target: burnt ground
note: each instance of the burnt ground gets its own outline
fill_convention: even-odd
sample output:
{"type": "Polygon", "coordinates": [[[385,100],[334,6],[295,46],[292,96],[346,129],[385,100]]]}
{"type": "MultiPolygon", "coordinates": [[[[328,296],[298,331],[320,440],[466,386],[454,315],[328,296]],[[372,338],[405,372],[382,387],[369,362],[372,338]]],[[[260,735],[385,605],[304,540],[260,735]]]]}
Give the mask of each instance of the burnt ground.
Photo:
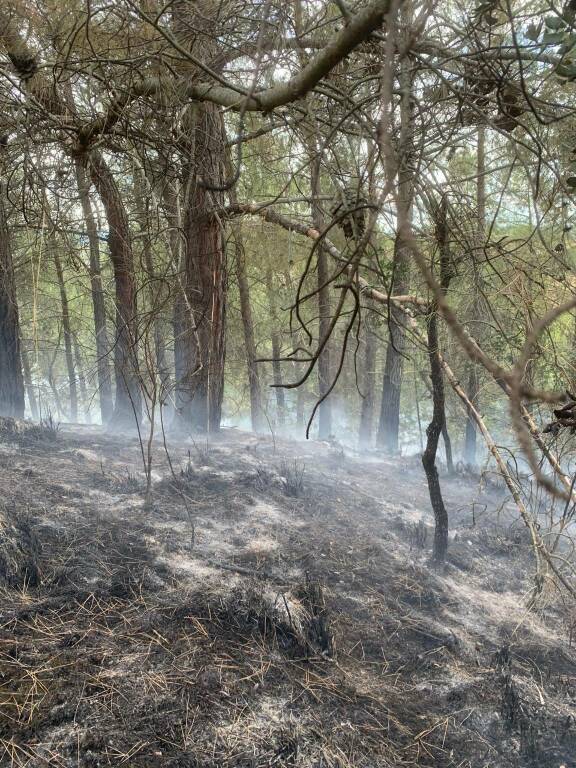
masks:
{"type": "Polygon", "coordinates": [[[432,517],[419,459],[365,458],[324,443],[295,443],[226,430],[216,439],[170,444],[172,474],[160,443],[155,446],[154,501],[146,506],[137,440],[112,438],[98,429],[80,428],[42,436],[0,435],[0,500],[30,538],[35,563],[24,586],[3,587],[0,596],[0,766],[125,766],[191,768],[289,766],[324,768],[399,766],[576,766],[576,651],[571,645],[572,608],[550,589],[533,612],[526,609],[534,569],[525,531],[499,490],[483,488],[472,478],[444,479],[453,535],[448,566],[440,573],[427,564],[432,538],[432,517]]]}

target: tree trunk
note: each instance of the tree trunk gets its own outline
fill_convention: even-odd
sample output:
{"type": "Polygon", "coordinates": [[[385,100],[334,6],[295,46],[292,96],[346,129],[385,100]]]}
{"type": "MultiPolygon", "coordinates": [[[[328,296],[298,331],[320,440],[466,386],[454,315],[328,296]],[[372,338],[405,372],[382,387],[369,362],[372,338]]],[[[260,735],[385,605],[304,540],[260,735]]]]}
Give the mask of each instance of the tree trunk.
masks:
{"type": "MultiPolygon", "coordinates": [[[[435,518],[435,529],[433,549],[433,559],[437,564],[445,561],[448,548],[448,517],[442,494],[436,463],[437,448],[440,436],[444,431],[446,437],[445,399],[442,361],[440,356],[438,330],[438,302],[433,300],[427,320],[427,337],[433,401],[433,413],[431,421],[426,430],[427,438],[426,447],[422,456],[422,462],[426,474],[430,498],[435,518]]],[[[448,237],[447,203],[444,195],[437,213],[436,234],[440,259],[440,282],[444,296],[446,295],[452,275],[448,237]]]]}
{"type": "MultiPolygon", "coordinates": [[[[137,168],[134,175],[134,185],[136,206],[138,214],[142,245],[142,260],[148,289],[149,317],[147,325],[152,324],[152,330],[154,345],[154,358],[151,362],[154,369],[148,373],[153,377],[158,375],[160,383],[160,390],[158,396],[162,408],[171,389],[170,372],[167,362],[162,317],[162,310],[166,302],[165,280],[158,278],[153,259],[150,231],[150,211],[149,196],[146,189],[146,177],[141,169],[137,168]]],[[[143,333],[150,332],[147,327],[143,333]]]]}
{"type": "Polygon", "coordinates": [[[99,194],[105,209],[109,228],[108,241],[110,257],[114,272],[116,307],[115,352],[114,359],[115,371],[116,399],[113,417],[113,425],[117,428],[129,428],[140,422],[141,414],[141,396],[138,367],[137,344],[137,321],[136,288],[133,266],[133,258],[128,217],[115,180],[105,161],[99,153],[95,152],[90,155],[90,169],[92,181],[99,194]]]}
{"type": "Polygon", "coordinates": [[[62,265],[58,249],[58,243],[54,232],[50,232],[48,239],[51,252],[56,270],[61,302],[61,313],[64,342],[65,356],[69,387],[69,406],[70,421],[77,424],[78,418],[78,400],[76,378],[76,373],[74,364],[73,347],[73,340],[70,319],[68,300],[62,265]]]}
{"type": "Polygon", "coordinates": [[[422,456],[422,463],[426,474],[430,498],[435,518],[435,528],[433,548],[433,560],[437,563],[444,563],[448,547],[448,517],[442,495],[438,473],[435,461],[438,444],[445,418],[444,409],[444,394],[443,375],[438,346],[437,315],[436,301],[433,306],[427,320],[428,348],[433,396],[433,414],[432,419],[426,430],[427,438],[426,447],[422,456]]]}
{"type": "Polygon", "coordinates": [[[91,419],[90,400],[88,394],[84,372],[83,368],[82,357],[77,333],[73,333],[73,343],[75,363],[80,394],[80,398],[82,402],[85,416],[85,421],[87,424],[91,424],[91,419]]]}
{"type": "Polygon", "coordinates": [[[204,182],[216,186],[222,183],[225,152],[221,111],[212,104],[196,104],[190,117],[191,138],[194,148],[194,156],[187,169],[187,190],[184,212],[185,251],[184,255],[185,327],[182,332],[186,344],[185,397],[180,414],[185,430],[195,432],[214,432],[220,429],[224,383],[225,341],[226,266],[220,222],[212,210],[222,205],[222,193],[208,192],[204,182]]]}
{"type": "MultiPolygon", "coordinates": [[[[179,409],[180,425],[185,431],[208,432],[219,431],[224,390],[226,267],[222,228],[214,211],[224,204],[223,192],[226,163],[226,140],[221,107],[207,102],[196,102],[189,107],[183,117],[182,125],[188,146],[183,162],[185,183],[183,195],[184,273],[185,313],[179,317],[184,326],[179,332],[186,347],[183,356],[184,373],[181,380],[179,409]]],[[[207,61],[218,53],[218,41],[212,36],[212,20],[219,14],[220,5],[212,0],[199,4],[175,0],[173,7],[174,30],[179,43],[195,57],[207,61]]],[[[198,77],[198,67],[189,60],[178,64],[180,75],[190,78],[198,77]]]]}
{"type": "Polygon", "coordinates": [[[277,313],[276,301],[273,282],[273,275],[270,266],[266,266],[265,278],[267,295],[269,304],[271,332],[273,380],[276,399],[278,426],[285,426],[286,416],[285,391],[282,385],[282,375],[280,358],[282,353],[279,329],[279,321],[277,313]]]}
{"type": "MultiPolygon", "coordinates": [[[[305,384],[296,389],[296,426],[299,428],[304,428],[305,384]]],[[[291,326],[290,332],[294,357],[298,357],[298,349],[300,345],[299,333],[291,326]]],[[[288,291],[288,295],[292,297],[293,291],[293,281],[289,270],[285,268],[284,273],[285,284],[288,291]]],[[[292,365],[294,371],[295,379],[298,380],[302,374],[300,363],[294,361],[292,365]]]]}
{"type": "Polygon", "coordinates": [[[447,471],[449,475],[454,475],[455,472],[453,458],[452,445],[447,425],[446,413],[444,416],[444,422],[442,428],[442,432],[443,440],[445,448],[447,471]]]}
{"type": "MultiPolygon", "coordinates": [[[[400,112],[401,116],[397,211],[397,233],[394,246],[393,273],[391,288],[392,295],[407,293],[409,286],[410,246],[403,235],[406,225],[411,229],[414,189],[413,99],[413,80],[410,61],[404,59],[401,64],[400,81],[401,95],[400,112]]],[[[399,432],[401,389],[406,334],[401,312],[391,306],[389,317],[389,340],[386,353],[383,382],[380,416],[377,438],[377,445],[393,455],[399,450],[399,432]]]]}
{"type": "MultiPolygon", "coordinates": [[[[472,288],[473,295],[471,313],[471,332],[481,342],[482,334],[482,305],[481,301],[482,293],[482,284],[480,264],[483,254],[485,236],[486,200],[485,161],[485,127],[481,125],[478,129],[477,154],[477,227],[475,247],[472,254],[473,283],[472,288]]],[[[476,466],[476,452],[477,434],[475,421],[469,412],[466,423],[464,458],[466,463],[472,467],[476,466]]],[[[480,386],[478,367],[474,362],[470,362],[467,392],[468,397],[476,409],[480,408],[478,398],[480,386]]]]}
{"type": "MultiPolygon", "coordinates": [[[[317,278],[318,284],[319,340],[323,340],[329,332],[331,320],[330,286],[326,284],[330,276],[327,253],[320,244],[317,249],[317,278]]],[[[312,218],[314,226],[319,232],[323,231],[325,225],[317,199],[320,193],[320,180],[321,166],[320,157],[314,146],[312,155],[311,170],[312,218]]],[[[330,343],[328,342],[322,351],[318,360],[318,374],[319,398],[324,398],[331,385],[330,343]]],[[[328,439],[332,433],[332,405],[329,396],[321,402],[318,412],[318,436],[320,440],[328,439]]]]}
{"type": "Polygon", "coordinates": [[[362,449],[370,446],[372,439],[372,433],[374,412],[375,396],[375,367],[376,359],[377,339],[371,327],[372,323],[372,318],[367,315],[364,325],[364,347],[362,361],[363,374],[362,377],[362,394],[361,411],[359,433],[359,444],[362,449]]]}
{"type": "MultiPolygon", "coordinates": [[[[318,396],[321,400],[318,410],[318,437],[322,440],[328,439],[332,433],[332,403],[329,396],[322,400],[331,387],[331,369],[330,340],[327,341],[318,359],[318,396]]],[[[327,251],[319,244],[317,248],[318,324],[318,337],[320,342],[328,335],[331,323],[330,285],[326,285],[330,275],[327,251]]],[[[304,139],[310,165],[310,186],[312,199],[311,208],[313,226],[320,232],[324,230],[325,223],[318,200],[321,184],[321,155],[316,134],[305,130],[304,139]]],[[[295,28],[297,39],[305,34],[306,22],[304,18],[305,6],[301,0],[297,0],[294,5],[295,17],[295,28]]],[[[305,67],[309,60],[303,44],[297,50],[301,68],[305,67]]],[[[312,123],[314,120],[309,94],[306,98],[306,103],[312,123]]]]}
{"type": "Polygon", "coordinates": [[[184,336],[184,332],[186,325],[186,305],[183,287],[183,248],[181,202],[178,182],[172,184],[164,183],[162,190],[162,200],[164,212],[168,226],[168,247],[171,253],[173,272],[173,286],[172,317],[174,377],[173,396],[173,410],[171,428],[177,431],[181,428],[180,419],[180,413],[186,401],[186,384],[185,380],[187,352],[184,336]]]}
{"type": "Polygon", "coordinates": [[[89,194],[89,185],[84,166],[80,158],[75,158],[75,167],[77,184],[89,246],[89,270],[93,310],[96,350],[97,377],[101,418],[102,424],[107,424],[113,416],[113,405],[112,386],[109,363],[109,345],[106,324],[106,315],[104,293],[102,287],[99,242],[96,222],[89,194]]]}
{"type": "Polygon", "coordinates": [[[20,351],[25,389],[32,418],[34,421],[38,421],[39,417],[39,410],[31,374],[28,353],[22,339],[20,339],[20,351]]]}
{"type": "MultiPolygon", "coordinates": [[[[48,360],[47,369],[47,379],[53,396],[57,417],[59,419],[63,419],[66,415],[63,408],[59,392],[56,383],[54,375],[54,365],[60,349],[61,335],[61,329],[59,329],[59,333],[52,357],[50,357],[45,353],[48,360]]],[[[49,415],[52,415],[52,411],[49,409],[49,415]]]]}
{"type": "MultiPolygon", "coordinates": [[[[244,244],[240,224],[234,223],[232,227],[234,236],[235,258],[235,269],[239,292],[240,306],[245,346],[251,409],[251,415],[252,431],[257,432],[263,431],[265,425],[263,415],[261,386],[258,365],[256,361],[256,349],[250,291],[246,269],[246,262],[244,244]]],[[[229,193],[230,202],[233,206],[238,203],[235,189],[233,187],[229,193]]],[[[228,175],[231,176],[232,169],[229,162],[228,167],[228,175]]]]}
{"type": "Polygon", "coordinates": [[[0,167],[0,247],[0,416],[24,418],[24,384],[21,365],[19,321],[14,270],[11,247],[11,235],[8,227],[6,205],[6,184],[4,178],[4,168],[0,167]]]}

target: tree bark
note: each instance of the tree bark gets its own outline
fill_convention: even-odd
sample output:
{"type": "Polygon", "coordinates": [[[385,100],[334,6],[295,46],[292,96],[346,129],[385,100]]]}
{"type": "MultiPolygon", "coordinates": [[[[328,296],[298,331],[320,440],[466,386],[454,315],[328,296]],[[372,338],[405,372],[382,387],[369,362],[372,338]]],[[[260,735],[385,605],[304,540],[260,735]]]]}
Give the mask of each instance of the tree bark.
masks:
{"type": "Polygon", "coordinates": [[[112,386],[109,362],[109,354],[110,350],[106,325],[106,314],[104,293],[102,286],[99,242],[96,222],[89,194],[89,183],[84,166],[80,158],[75,158],[75,167],[77,184],[89,246],[89,270],[93,310],[96,351],[97,377],[101,418],[102,424],[107,424],[113,416],[113,403],[112,386]]]}
{"type": "MultiPolygon", "coordinates": [[[[224,387],[226,278],[226,263],[221,224],[214,211],[222,206],[224,200],[222,188],[227,186],[224,178],[226,166],[226,140],[221,107],[211,103],[195,101],[186,111],[182,124],[189,148],[183,162],[185,184],[182,198],[184,246],[183,272],[185,311],[180,317],[184,326],[180,331],[186,349],[184,353],[184,371],[180,388],[179,419],[180,427],[189,432],[215,432],[220,428],[224,387]]],[[[219,12],[219,4],[213,0],[198,4],[175,0],[173,7],[174,28],[177,39],[196,58],[209,61],[218,51],[218,42],[212,37],[212,25],[219,12]]],[[[188,61],[178,64],[180,74],[193,79],[199,76],[198,66],[188,61]]]]}
{"type": "Polygon", "coordinates": [[[136,286],[133,265],[133,255],[127,213],[115,180],[103,157],[94,151],[90,156],[89,164],[92,181],[104,205],[109,229],[108,239],[109,253],[114,272],[116,307],[115,350],[114,358],[116,397],[112,424],[117,428],[129,428],[140,422],[141,414],[141,396],[138,367],[136,286]]]}
{"type": "Polygon", "coordinates": [[[3,166],[4,158],[0,158],[0,217],[0,416],[24,418],[24,385],[21,365],[19,319],[11,244],[11,235],[8,227],[6,201],[6,185],[3,166]]]}
{"type": "Polygon", "coordinates": [[[185,251],[184,256],[184,285],[186,306],[184,336],[187,348],[186,370],[184,375],[186,400],[182,406],[180,414],[185,430],[195,432],[214,432],[220,429],[224,383],[225,340],[226,267],[221,225],[213,209],[222,204],[222,194],[206,190],[203,181],[215,186],[222,183],[225,148],[221,113],[215,106],[197,105],[191,116],[191,130],[195,152],[186,172],[188,189],[184,212],[185,251]]]}

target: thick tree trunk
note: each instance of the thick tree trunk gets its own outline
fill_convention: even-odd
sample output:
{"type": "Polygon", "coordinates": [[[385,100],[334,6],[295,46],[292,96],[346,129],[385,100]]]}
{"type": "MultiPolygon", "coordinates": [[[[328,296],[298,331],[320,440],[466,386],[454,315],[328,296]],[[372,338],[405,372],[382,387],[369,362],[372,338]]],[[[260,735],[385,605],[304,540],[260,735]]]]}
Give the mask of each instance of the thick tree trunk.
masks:
{"type": "Polygon", "coordinates": [[[214,432],[220,429],[224,383],[225,339],[226,267],[221,225],[213,210],[222,204],[222,194],[206,190],[204,182],[216,186],[222,183],[225,152],[221,111],[212,104],[197,104],[190,116],[191,139],[195,149],[193,158],[188,167],[184,220],[185,251],[184,255],[185,327],[182,333],[187,347],[184,378],[185,387],[180,416],[184,430],[195,432],[214,432]]]}
{"type": "Polygon", "coordinates": [[[104,294],[102,286],[101,273],[99,241],[96,222],[89,194],[89,184],[84,166],[80,158],[76,158],[75,163],[76,178],[78,189],[89,246],[89,270],[93,310],[96,352],[97,375],[100,409],[102,424],[107,424],[113,416],[113,405],[112,386],[109,362],[109,354],[110,350],[106,325],[106,314],[104,294]]]}
{"type": "Polygon", "coordinates": [[[69,407],[70,421],[77,424],[78,418],[78,399],[76,379],[76,375],[73,352],[73,339],[70,320],[69,306],[62,265],[58,249],[58,243],[54,232],[49,233],[49,240],[48,244],[51,251],[56,271],[59,289],[61,304],[61,314],[64,342],[65,356],[69,386],[69,407]]]}
{"type": "MultiPolygon", "coordinates": [[[[0,416],[8,416],[16,418],[24,418],[24,385],[21,364],[19,322],[14,271],[12,256],[10,232],[8,226],[5,198],[6,188],[4,178],[0,176],[0,416]]],[[[0,172],[3,176],[4,169],[0,167],[0,172]]]]}
{"type": "MultiPolygon", "coordinates": [[[[186,431],[212,432],[220,429],[224,388],[226,275],[226,264],[221,224],[214,212],[225,202],[221,188],[225,186],[226,140],[221,108],[207,102],[196,102],[187,109],[182,124],[188,147],[183,163],[185,183],[182,198],[184,246],[183,272],[185,311],[180,321],[184,324],[180,334],[186,346],[183,356],[184,372],[180,383],[179,426],[186,431]]],[[[218,42],[212,35],[212,21],[220,11],[220,5],[212,0],[198,4],[176,0],[173,4],[174,31],[179,43],[198,59],[209,61],[218,54],[218,42]]],[[[198,77],[198,67],[189,60],[178,65],[179,74],[191,78],[198,77]]]]}
{"type": "Polygon", "coordinates": [[[128,217],[115,180],[105,161],[99,153],[95,152],[91,154],[89,163],[92,181],[99,194],[105,209],[109,228],[108,241],[110,257],[114,273],[116,306],[115,353],[114,357],[115,369],[116,399],[112,423],[115,428],[131,428],[141,419],[141,396],[138,367],[136,286],[133,268],[133,258],[128,217]]]}
{"type": "Polygon", "coordinates": [[[359,433],[359,444],[362,449],[370,446],[372,438],[375,398],[375,371],[377,340],[375,335],[371,327],[372,323],[370,316],[367,316],[364,325],[364,338],[362,364],[362,392],[361,411],[359,433]]]}
{"type": "MultiPolygon", "coordinates": [[[[485,235],[486,203],[485,158],[485,127],[481,125],[478,129],[477,150],[477,228],[472,258],[472,289],[473,295],[471,313],[471,326],[472,334],[481,342],[482,336],[482,282],[480,265],[483,255],[485,235]]],[[[468,414],[466,424],[464,458],[466,463],[473,467],[476,465],[476,452],[477,436],[476,425],[472,415],[468,414]]],[[[467,395],[474,407],[478,410],[480,406],[478,397],[480,388],[478,366],[470,361],[467,395]]]]}
{"type": "MultiPolygon", "coordinates": [[[[409,286],[410,246],[403,234],[406,225],[411,226],[414,191],[413,99],[411,63],[405,59],[401,64],[400,82],[401,90],[401,100],[400,109],[401,117],[397,212],[397,232],[394,248],[393,271],[391,294],[403,294],[408,292],[409,286]]],[[[406,344],[406,334],[401,312],[391,306],[389,318],[389,340],[386,353],[383,382],[380,416],[377,438],[378,446],[392,454],[397,453],[399,448],[399,433],[401,390],[404,352],[406,344]]]]}
{"type": "Polygon", "coordinates": [[[277,410],[277,420],[280,427],[284,426],[286,421],[286,414],[285,391],[282,385],[282,374],[280,358],[282,353],[279,328],[279,324],[272,270],[267,265],[265,276],[266,288],[269,306],[271,331],[272,359],[273,379],[277,410]]]}

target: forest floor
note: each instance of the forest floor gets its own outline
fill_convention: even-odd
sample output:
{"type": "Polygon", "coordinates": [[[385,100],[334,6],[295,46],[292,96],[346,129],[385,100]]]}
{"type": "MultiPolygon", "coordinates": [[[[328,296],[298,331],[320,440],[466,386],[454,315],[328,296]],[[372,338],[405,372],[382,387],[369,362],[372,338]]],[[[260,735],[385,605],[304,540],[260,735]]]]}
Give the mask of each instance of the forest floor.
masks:
{"type": "Polygon", "coordinates": [[[0,499],[31,537],[37,569],[23,588],[3,587],[0,596],[0,766],[138,766],[144,768],[255,768],[293,766],[312,768],[378,768],[382,766],[576,766],[576,649],[571,647],[570,608],[552,593],[533,612],[526,609],[534,569],[524,529],[498,488],[481,488],[474,478],[446,478],[443,483],[452,529],[448,566],[441,573],[428,565],[433,520],[419,458],[396,460],[358,455],[334,445],[275,440],[227,429],[216,439],[170,443],[171,471],[160,442],[155,445],[154,502],[145,505],[139,443],[134,438],[113,438],[97,428],[63,428],[56,434],[0,434],[0,499]]]}

